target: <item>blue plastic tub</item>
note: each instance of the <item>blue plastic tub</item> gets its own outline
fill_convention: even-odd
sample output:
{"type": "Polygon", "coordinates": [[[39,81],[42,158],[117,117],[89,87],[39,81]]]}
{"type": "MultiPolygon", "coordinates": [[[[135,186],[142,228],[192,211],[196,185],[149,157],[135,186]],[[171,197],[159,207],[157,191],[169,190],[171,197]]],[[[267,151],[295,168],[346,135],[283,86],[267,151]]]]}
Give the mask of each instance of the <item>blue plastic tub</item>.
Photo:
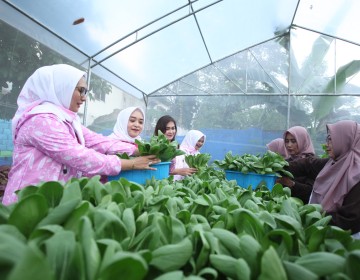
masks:
{"type": "Polygon", "coordinates": [[[165,178],[169,177],[170,167],[170,163],[172,162],[161,162],[156,164],[150,165],[153,167],[158,169],[156,170],[127,170],[121,171],[118,175],[114,176],[108,176],[108,180],[110,181],[114,180],[118,180],[121,178],[125,178],[129,181],[132,181],[141,184],[145,184],[147,180],[152,178],[153,177],[157,180],[165,179],[165,178]]]}
{"type": "Polygon", "coordinates": [[[276,182],[277,177],[276,175],[268,174],[263,174],[265,175],[250,172],[246,174],[237,171],[225,170],[226,178],[228,180],[236,180],[238,185],[244,188],[248,188],[251,184],[251,186],[253,190],[257,188],[258,186],[265,185],[271,191],[276,182]]]}

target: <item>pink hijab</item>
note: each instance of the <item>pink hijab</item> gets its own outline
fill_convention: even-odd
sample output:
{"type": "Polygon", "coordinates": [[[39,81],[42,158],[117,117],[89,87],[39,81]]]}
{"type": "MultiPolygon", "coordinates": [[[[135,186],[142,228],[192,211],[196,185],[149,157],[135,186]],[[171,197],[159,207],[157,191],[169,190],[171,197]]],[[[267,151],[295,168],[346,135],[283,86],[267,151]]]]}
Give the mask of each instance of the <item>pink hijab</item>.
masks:
{"type": "Polygon", "coordinates": [[[195,149],[196,144],[199,140],[200,138],[204,136],[204,142],[205,144],[206,137],[201,131],[197,130],[191,130],[189,131],[188,131],[180,145],[180,149],[184,151],[188,154],[194,155],[200,153],[199,151],[195,149]]]}
{"type": "Polygon", "coordinates": [[[285,146],[284,141],[285,140],[281,138],[277,138],[271,141],[267,144],[266,145],[268,149],[269,150],[273,152],[279,153],[279,154],[285,158],[289,157],[288,156],[288,153],[285,146]]]}
{"type": "Polygon", "coordinates": [[[344,197],[360,180],[360,125],[354,121],[344,120],[336,123],[327,125],[328,134],[331,136],[333,149],[335,160],[330,159],[318,175],[313,186],[313,191],[309,203],[321,204],[323,208],[326,212],[332,212],[342,205],[344,197]]]}
{"type": "Polygon", "coordinates": [[[309,134],[305,128],[301,126],[295,126],[290,128],[286,131],[285,132],[283,136],[284,141],[285,143],[286,134],[289,133],[294,137],[298,145],[299,153],[298,155],[294,156],[289,155],[287,159],[293,159],[291,160],[302,158],[309,154],[315,155],[315,153],[313,145],[309,134]]]}

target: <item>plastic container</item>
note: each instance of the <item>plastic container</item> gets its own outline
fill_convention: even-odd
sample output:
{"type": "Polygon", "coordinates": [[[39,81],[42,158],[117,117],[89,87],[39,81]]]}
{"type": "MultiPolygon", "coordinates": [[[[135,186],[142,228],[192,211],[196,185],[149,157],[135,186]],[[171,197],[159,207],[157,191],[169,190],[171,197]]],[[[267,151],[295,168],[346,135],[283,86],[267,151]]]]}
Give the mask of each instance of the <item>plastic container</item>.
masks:
{"type": "Polygon", "coordinates": [[[262,185],[265,185],[269,190],[273,190],[272,189],[275,184],[277,177],[276,175],[268,174],[259,174],[250,172],[246,174],[237,171],[225,170],[226,178],[228,180],[236,180],[238,185],[243,188],[247,188],[251,185],[253,190],[262,185]]]}
{"type": "Polygon", "coordinates": [[[118,180],[121,178],[125,178],[129,181],[132,181],[141,184],[145,184],[147,180],[152,178],[153,176],[156,180],[160,180],[169,177],[170,167],[170,163],[172,162],[161,162],[156,164],[150,165],[153,167],[158,169],[156,170],[127,170],[121,171],[118,175],[114,176],[108,176],[108,180],[110,181],[114,180],[118,180]]]}

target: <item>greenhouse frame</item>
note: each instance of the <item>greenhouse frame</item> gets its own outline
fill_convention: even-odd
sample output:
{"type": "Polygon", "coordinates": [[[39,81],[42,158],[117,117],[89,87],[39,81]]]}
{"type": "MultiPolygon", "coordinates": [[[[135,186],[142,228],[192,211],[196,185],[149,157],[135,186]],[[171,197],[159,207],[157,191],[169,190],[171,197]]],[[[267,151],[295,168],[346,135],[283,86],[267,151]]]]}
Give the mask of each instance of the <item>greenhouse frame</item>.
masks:
{"type": "Polygon", "coordinates": [[[146,280],[264,279],[268,280],[327,279],[359,279],[360,255],[358,157],[360,110],[360,0],[138,0],[60,0],[0,0],[0,279],[67,279],[98,280],[117,279],[146,280]],[[33,135],[45,138],[41,146],[38,141],[28,140],[38,157],[24,148],[21,154],[18,143],[13,154],[12,120],[18,107],[17,99],[27,79],[41,66],[67,63],[86,72],[87,81],[81,78],[72,95],[87,101],[77,113],[86,129],[77,122],[76,110],[70,105],[71,120],[47,109],[32,114],[43,114],[37,124],[31,123],[23,138],[33,135]],[[108,151],[125,143],[106,137],[112,133],[120,111],[130,106],[143,107],[145,114],[135,110],[144,122],[144,129],[132,148],[132,152],[108,151]],[[310,151],[300,160],[269,151],[267,144],[274,139],[295,136],[284,132],[296,126],[308,131],[315,149],[315,155],[310,151]],[[171,115],[177,122],[176,143],[161,134],[154,136],[155,126],[160,116],[171,115]],[[343,120],[337,128],[347,140],[339,160],[333,149],[334,138],[327,126],[343,120]],[[189,156],[179,145],[189,130],[196,130],[201,151],[195,147],[189,156]],[[180,156],[192,173],[176,178],[170,168],[180,156]],[[304,169],[310,169],[311,176],[293,176],[297,162],[309,160],[304,169]],[[297,179],[304,179],[307,188],[305,198],[296,194],[297,179]],[[84,140],[83,131],[101,140],[93,146],[84,140]],[[160,148],[160,140],[171,157],[153,157],[160,148]],[[46,129],[54,123],[52,143],[46,129]],[[159,141],[156,149],[149,144],[148,139],[159,141]],[[57,140],[70,131],[69,141],[57,140]],[[316,161],[322,161],[323,166],[310,165],[316,161]],[[145,159],[140,168],[134,162],[145,159]],[[61,161],[50,152],[61,154],[61,161]]]}
{"type": "MultiPolygon", "coordinates": [[[[360,36],[357,30],[359,4],[355,1],[335,1],[330,5],[325,1],[257,1],[250,3],[233,0],[214,1],[210,0],[185,1],[127,1],[119,3],[112,1],[105,5],[93,0],[89,3],[67,1],[48,3],[41,1],[2,1],[0,13],[3,38],[1,48],[1,74],[2,92],[0,103],[5,130],[16,109],[16,98],[27,77],[37,68],[43,65],[64,62],[83,68],[89,73],[89,84],[91,95],[82,113],[83,123],[94,130],[105,135],[111,132],[119,110],[133,104],[142,105],[146,110],[147,121],[143,137],[150,137],[156,120],[162,115],[171,114],[178,122],[178,141],[190,129],[199,129],[208,135],[204,151],[212,154],[215,160],[221,158],[229,149],[235,153],[260,153],[265,151],[265,145],[274,138],[281,137],[284,130],[295,125],[301,125],[309,130],[318,155],[322,153],[321,145],[325,138],[325,124],[342,119],[358,120],[360,36]]],[[[4,143],[2,150],[11,150],[11,143],[4,143]]]]}

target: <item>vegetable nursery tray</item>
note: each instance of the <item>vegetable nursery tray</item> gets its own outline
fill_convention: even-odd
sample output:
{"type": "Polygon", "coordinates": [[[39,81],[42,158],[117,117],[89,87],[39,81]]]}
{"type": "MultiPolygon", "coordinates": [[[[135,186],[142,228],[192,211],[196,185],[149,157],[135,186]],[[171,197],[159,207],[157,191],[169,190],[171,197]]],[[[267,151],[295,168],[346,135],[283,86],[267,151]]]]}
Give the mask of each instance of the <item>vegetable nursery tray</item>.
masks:
{"type": "Polygon", "coordinates": [[[108,176],[108,181],[114,180],[118,180],[121,178],[126,178],[127,180],[135,182],[141,184],[145,184],[147,180],[152,178],[153,177],[157,180],[165,179],[165,178],[169,177],[170,167],[171,162],[161,162],[156,164],[150,165],[153,167],[158,169],[156,170],[127,170],[121,171],[118,175],[114,176],[108,176]]]}
{"type": "Polygon", "coordinates": [[[265,185],[269,190],[273,190],[272,189],[275,184],[277,176],[276,175],[268,174],[259,174],[250,172],[246,174],[238,171],[225,170],[226,178],[228,180],[236,180],[238,185],[243,188],[247,188],[251,185],[253,190],[254,188],[255,190],[258,186],[265,185]]]}

